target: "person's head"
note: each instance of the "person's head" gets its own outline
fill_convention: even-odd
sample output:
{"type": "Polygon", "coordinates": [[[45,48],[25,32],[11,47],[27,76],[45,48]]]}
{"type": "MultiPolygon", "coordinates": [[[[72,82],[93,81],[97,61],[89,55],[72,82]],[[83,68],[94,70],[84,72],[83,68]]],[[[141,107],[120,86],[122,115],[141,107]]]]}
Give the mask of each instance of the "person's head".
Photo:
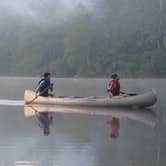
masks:
{"type": "Polygon", "coordinates": [[[48,78],[52,75],[48,72],[47,72],[43,74],[44,78],[48,78]]]}
{"type": "Polygon", "coordinates": [[[111,75],[111,78],[114,79],[118,79],[119,81],[120,78],[118,74],[115,73],[111,75]]]}

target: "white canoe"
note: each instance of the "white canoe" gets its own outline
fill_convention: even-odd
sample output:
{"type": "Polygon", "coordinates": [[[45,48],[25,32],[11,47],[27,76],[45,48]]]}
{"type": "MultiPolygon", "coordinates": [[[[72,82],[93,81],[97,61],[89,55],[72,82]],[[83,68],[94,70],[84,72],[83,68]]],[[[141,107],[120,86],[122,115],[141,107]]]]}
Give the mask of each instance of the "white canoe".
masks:
{"type": "Polygon", "coordinates": [[[156,102],[157,101],[156,94],[153,90],[145,93],[134,96],[130,96],[117,99],[112,99],[108,97],[80,97],[82,98],[74,97],[47,97],[37,96],[39,97],[35,98],[35,92],[29,90],[25,90],[24,95],[24,100],[26,104],[45,104],[54,105],[73,106],[78,106],[97,107],[148,107],[154,105],[156,102]]]}
{"type": "Polygon", "coordinates": [[[33,104],[31,105],[25,105],[24,108],[24,113],[25,117],[28,117],[35,116],[35,112],[49,112],[56,113],[75,114],[96,115],[97,116],[106,116],[119,118],[119,120],[126,120],[128,119],[141,122],[150,126],[153,127],[156,125],[156,121],[157,119],[156,114],[152,109],[148,109],[144,108],[140,109],[120,108],[102,108],[88,107],[74,106],[76,107],[68,106],[57,106],[38,104],[33,104]]]}

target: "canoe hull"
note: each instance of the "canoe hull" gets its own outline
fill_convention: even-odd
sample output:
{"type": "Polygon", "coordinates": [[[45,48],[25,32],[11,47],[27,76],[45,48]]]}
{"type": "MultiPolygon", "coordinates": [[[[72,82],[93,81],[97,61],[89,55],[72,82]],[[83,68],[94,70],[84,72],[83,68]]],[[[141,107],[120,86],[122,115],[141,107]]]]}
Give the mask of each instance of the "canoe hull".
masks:
{"type": "Polygon", "coordinates": [[[34,92],[29,90],[25,90],[24,95],[24,100],[26,104],[43,104],[54,105],[73,106],[77,106],[96,107],[147,107],[151,106],[155,104],[157,100],[155,92],[151,91],[144,93],[139,95],[126,97],[118,99],[111,99],[108,97],[99,97],[95,98],[89,97],[82,98],[64,97],[45,97],[39,96],[36,98],[35,99],[35,94],[34,92]]]}

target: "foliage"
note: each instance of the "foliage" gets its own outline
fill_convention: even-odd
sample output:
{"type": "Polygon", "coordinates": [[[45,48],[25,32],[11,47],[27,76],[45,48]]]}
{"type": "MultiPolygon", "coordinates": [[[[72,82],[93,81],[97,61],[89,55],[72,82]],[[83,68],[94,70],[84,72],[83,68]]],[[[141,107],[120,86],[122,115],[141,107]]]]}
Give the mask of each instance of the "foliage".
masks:
{"type": "MultiPolygon", "coordinates": [[[[95,9],[92,11],[82,4],[75,7],[77,13],[65,18],[62,14],[62,6],[60,6],[60,1],[57,2],[56,11],[54,12],[53,4],[49,9],[49,3],[46,4],[47,8],[43,12],[47,14],[43,16],[44,20],[26,19],[20,16],[4,14],[6,19],[1,16],[0,18],[1,24],[0,37],[1,35],[0,46],[0,75],[34,75],[49,71],[56,74],[58,76],[71,76],[94,77],[102,77],[110,75],[111,72],[116,72],[125,77],[140,77],[144,76],[149,77],[164,77],[166,74],[166,64],[165,60],[166,48],[166,32],[165,28],[166,22],[165,18],[166,10],[163,5],[161,12],[159,1],[151,0],[151,2],[143,0],[106,0],[98,1],[96,0],[95,9]],[[59,22],[58,18],[64,21],[59,22]]],[[[36,3],[35,9],[37,9],[38,13],[42,14],[43,10],[36,3]]]]}

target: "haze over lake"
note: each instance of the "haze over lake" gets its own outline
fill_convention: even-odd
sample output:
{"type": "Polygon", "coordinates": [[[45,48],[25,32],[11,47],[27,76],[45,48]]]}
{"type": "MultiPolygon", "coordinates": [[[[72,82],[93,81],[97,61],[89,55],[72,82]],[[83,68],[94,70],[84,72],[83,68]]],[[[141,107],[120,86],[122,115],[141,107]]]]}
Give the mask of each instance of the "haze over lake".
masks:
{"type": "Polygon", "coordinates": [[[166,68],[165,54],[166,42],[165,29],[166,23],[165,18],[166,10],[164,0],[151,0],[151,4],[147,1],[129,0],[70,0],[41,0],[29,0],[25,1],[17,0],[5,0],[0,3],[0,23],[1,27],[0,32],[0,75],[21,76],[34,76],[39,75],[44,72],[48,71],[61,77],[71,77],[75,76],[88,77],[105,77],[115,72],[119,73],[122,77],[165,77],[166,73],[166,68]]]}
{"type": "Polygon", "coordinates": [[[165,138],[166,136],[166,112],[165,96],[166,92],[166,62],[165,58],[166,52],[166,1],[162,0],[141,1],[137,0],[37,0],[6,0],[0,2],[0,166],[111,166],[164,166],[165,162],[166,144],[165,138]],[[48,108],[44,112],[40,112],[44,107],[38,108],[24,105],[23,97],[25,89],[35,90],[40,77],[46,72],[50,72],[54,83],[54,96],[108,96],[106,88],[108,79],[113,72],[119,74],[121,78],[121,90],[127,93],[140,93],[155,89],[157,96],[157,102],[151,109],[120,109],[110,109],[106,110],[100,109],[92,110],[83,108],[77,109],[48,108]]]}

